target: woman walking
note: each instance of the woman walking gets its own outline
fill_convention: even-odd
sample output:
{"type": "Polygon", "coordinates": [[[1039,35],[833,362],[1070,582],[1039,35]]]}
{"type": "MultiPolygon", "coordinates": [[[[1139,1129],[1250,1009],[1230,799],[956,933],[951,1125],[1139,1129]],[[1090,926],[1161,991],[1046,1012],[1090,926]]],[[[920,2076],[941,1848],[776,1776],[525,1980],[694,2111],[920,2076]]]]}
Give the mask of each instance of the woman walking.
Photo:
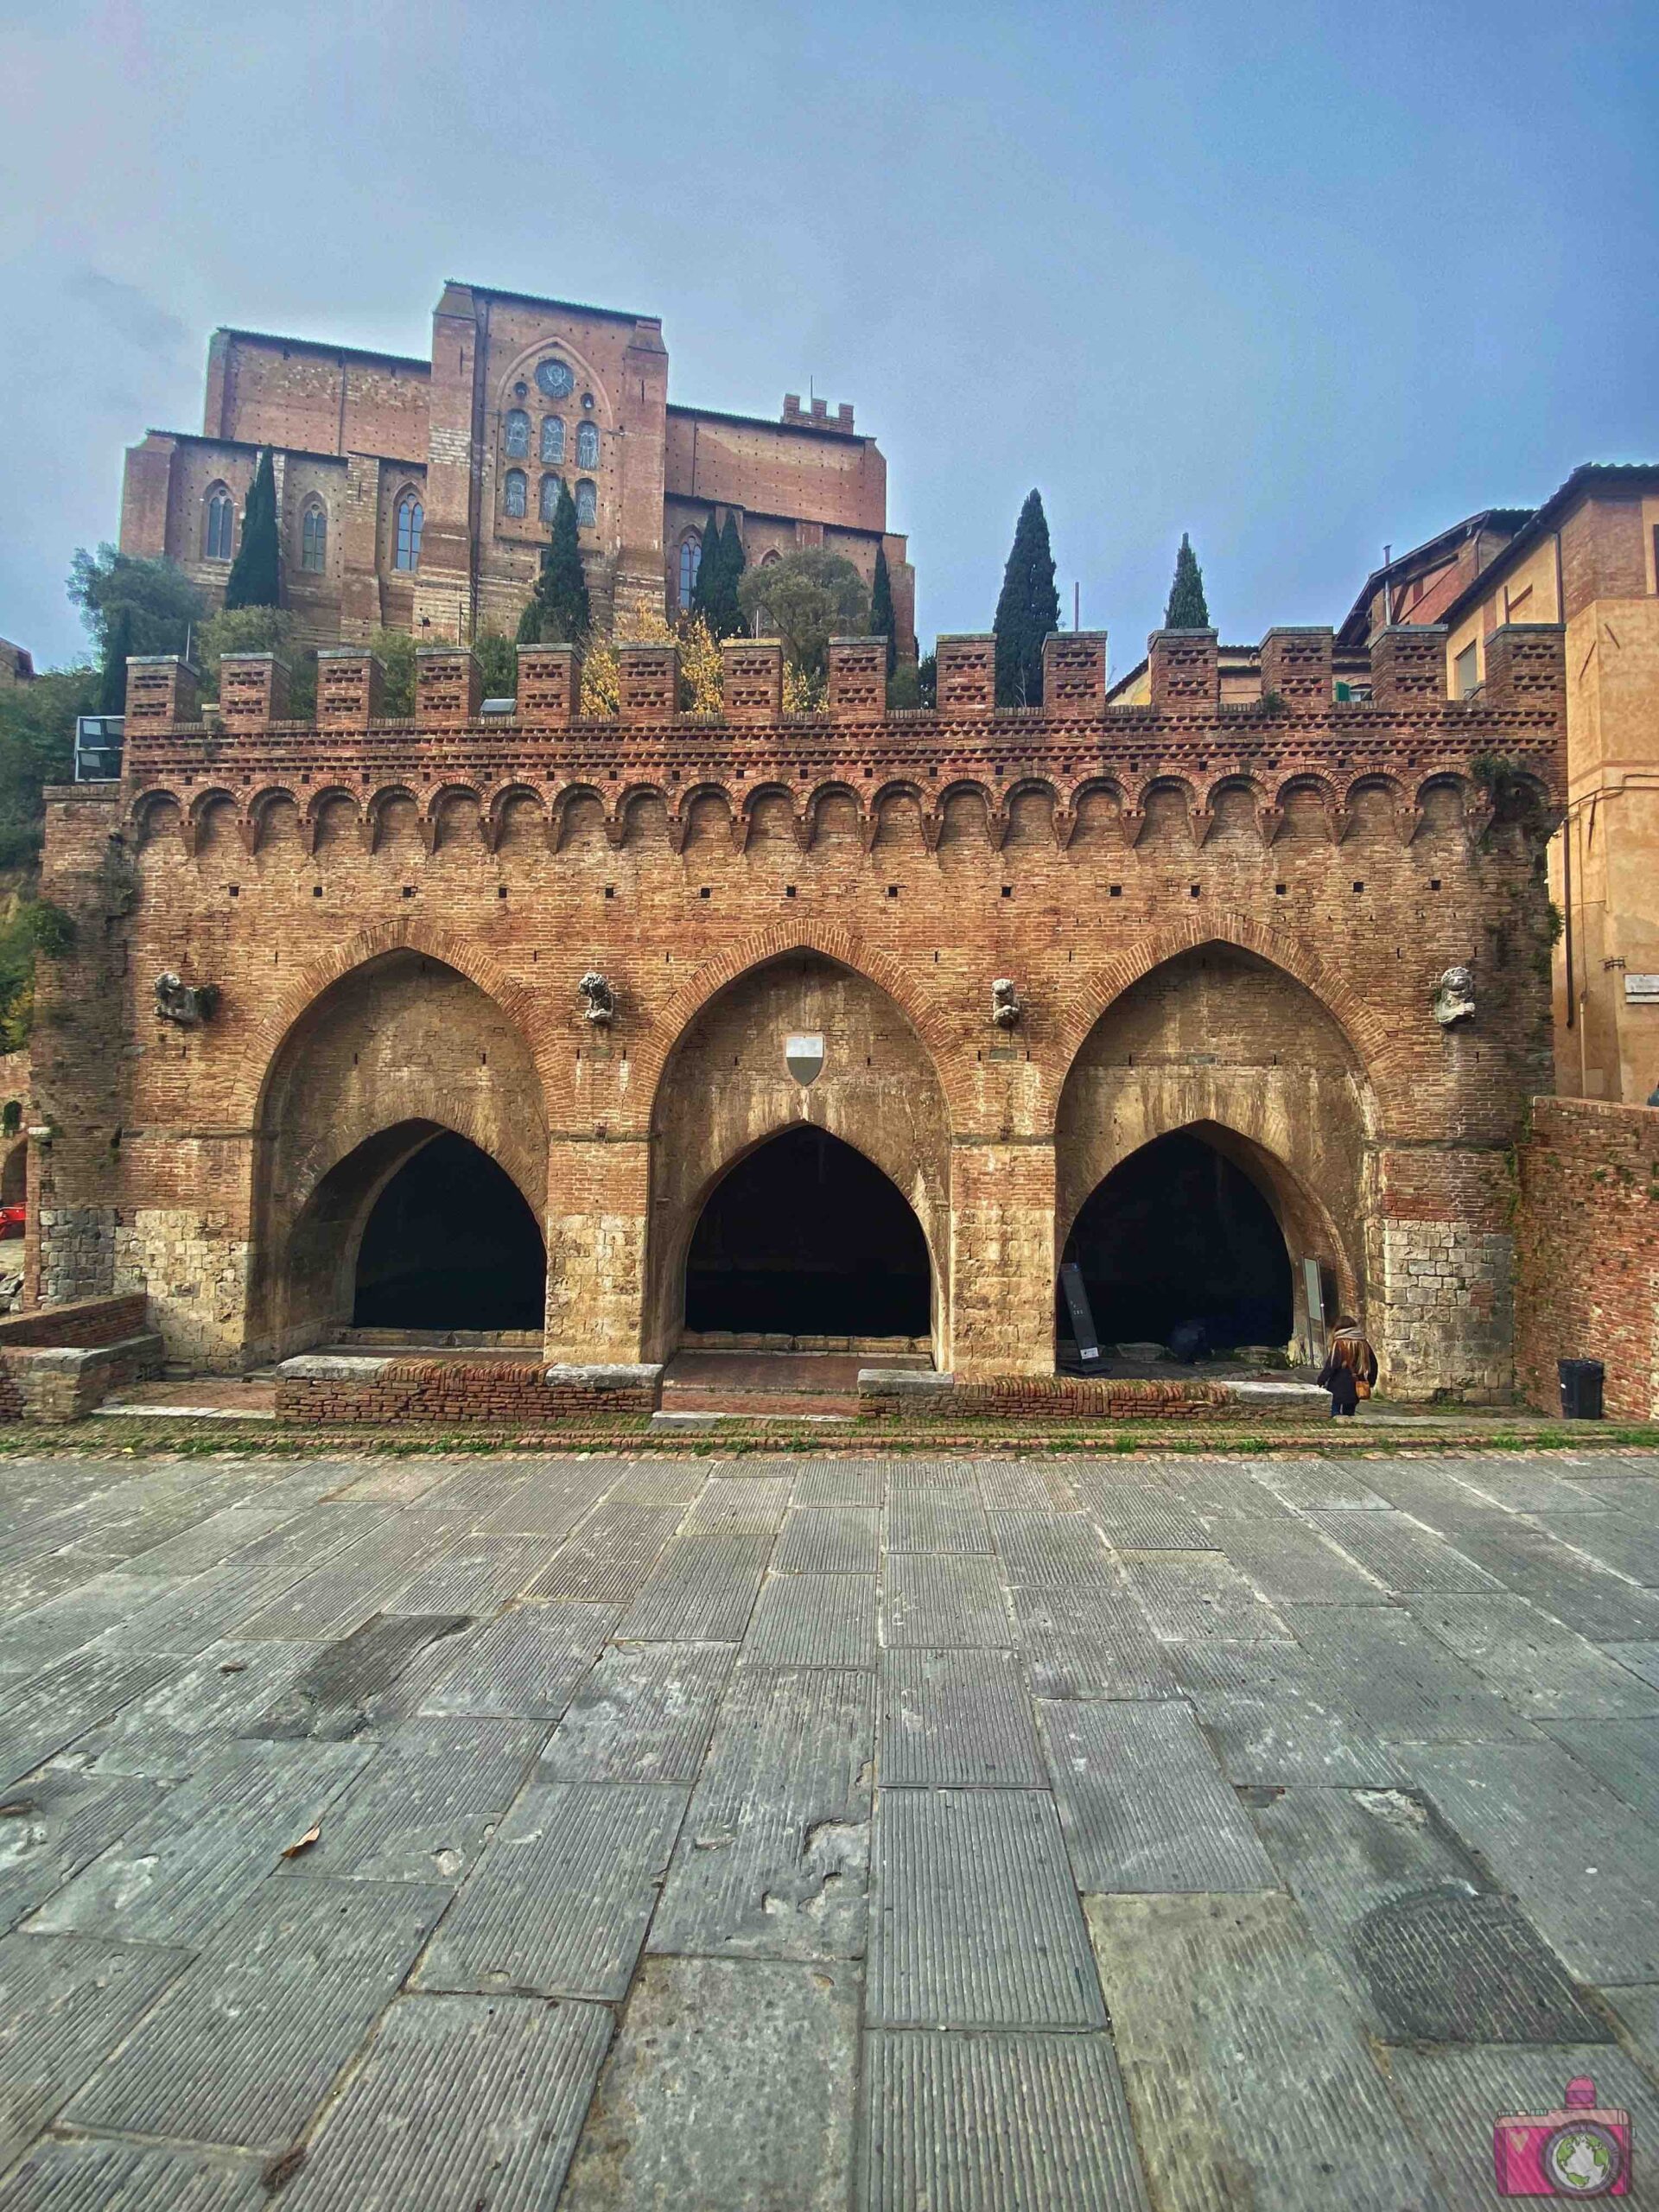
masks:
{"type": "Polygon", "coordinates": [[[1379,1371],[1374,1352],[1351,1317],[1342,1317],[1336,1325],[1326,1360],[1317,1379],[1318,1386],[1330,1390],[1332,1418],[1354,1415],[1358,1400],[1370,1397],[1379,1371]]]}

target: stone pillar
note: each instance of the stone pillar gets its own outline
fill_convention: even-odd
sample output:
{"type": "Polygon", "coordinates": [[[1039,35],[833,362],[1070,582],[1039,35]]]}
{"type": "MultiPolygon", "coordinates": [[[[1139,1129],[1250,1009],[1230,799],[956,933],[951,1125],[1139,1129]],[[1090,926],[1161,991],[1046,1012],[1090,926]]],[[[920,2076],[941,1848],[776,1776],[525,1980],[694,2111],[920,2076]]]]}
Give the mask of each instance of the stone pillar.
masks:
{"type": "Polygon", "coordinates": [[[1333,660],[1334,639],[1332,629],[1315,627],[1284,627],[1268,631],[1259,649],[1262,695],[1277,694],[1292,714],[1325,715],[1334,700],[1333,660]]]}
{"type": "Polygon", "coordinates": [[[1219,697],[1218,633],[1213,629],[1165,629],[1153,632],[1148,640],[1150,702],[1155,709],[1214,714],[1219,697]]]}
{"type": "Polygon", "coordinates": [[[1050,718],[1098,720],[1104,715],[1107,688],[1107,635],[1106,632],[1051,633],[1043,644],[1044,710],[1050,718]]]}
{"type": "Polygon", "coordinates": [[[1505,1154],[1484,1148],[1436,1150],[1384,1147],[1378,1158],[1381,1204],[1367,1228],[1368,1303],[1363,1320],[1379,1357],[1382,1388],[1392,1396],[1424,1401],[1439,1394],[1460,1402],[1485,1402],[1507,1399],[1514,1382],[1511,1192],[1505,1154]]]}
{"type": "Polygon", "coordinates": [[[1484,702],[1489,709],[1535,709],[1566,719],[1565,629],[1563,626],[1510,624],[1501,626],[1485,641],[1484,702]]]}
{"type": "Polygon", "coordinates": [[[200,721],[198,671],[181,656],[130,656],[126,665],[125,739],[130,746],[134,737],[161,734],[200,721]]]}
{"type": "Polygon", "coordinates": [[[383,663],[371,652],[348,648],[324,648],[318,652],[317,725],[320,728],[365,729],[381,715],[385,673],[383,663]]]}
{"type": "Polygon", "coordinates": [[[721,641],[723,713],[728,723],[775,723],[782,718],[783,650],[782,641],[733,638],[721,641]]]}
{"type": "Polygon", "coordinates": [[[617,1137],[556,1136],[550,1146],[546,1234],[548,1261],[545,1357],[550,1363],[583,1365],[633,1362],[663,1356],[648,1346],[643,1349],[646,1231],[649,1201],[649,1139],[644,1133],[617,1137]]]}
{"type": "Polygon", "coordinates": [[[416,721],[429,728],[461,728],[479,720],[482,693],[481,670],[474,655],[464,646],[419,646],[416,651],[416,721]]]}
{"type": "Polygon", "coordinates": [[[989,715],[995,712],[995,666],[994,638],[990,633],[941,635],[937,641],[937,712],[949,717],[989,715]]]}
{"type": "Polygon", "coordinates": [[[881,721],[886,715],[887,640],[885,637],[830,639],[828,650],[828,710],[833,721],[881,721]]]}
{"type": "Polygon", "coordinates": [[[515,721],[521,725],[568,728],[580,713],[583,660],[581,646],[571,644],[539,644],[518,646],[518,685],[515,721]]]}
{"type": "Polygon", "coordinates": [[[673,722],[678,711],[678,652],[676,645],[634,641],[619,643],[615,648],[619,665],[620,719],[623,723],[658,724],[673,722]]]}
{"type": "Polygon", "coordinates": [[[272,652],[222,655],[219,664],[219,701],[222,725],[227,732],[260,730],[287,716],[289,703],[289,671],[286,662],[272,652]]]}
{"type": "Polygon", "coordinates": [[[951,1152],[950,1304],[941,1361],[965,1382],[999,1376],[1046,1375],[1054,1372],[1054,1336],[1056,1180],[1052,1143],[972,1139],[957,1141],[951,1152]]]}
{"type": "Polygon", "coordinates": [[[1448,632],[1445,625],[1421,626],[1395,625],[1379,631],[1371,645],[1371,674],[1373,698],[1376,704],[1402,709],[1436,708],[1449,696],[1446,657],[1448,632]]]}

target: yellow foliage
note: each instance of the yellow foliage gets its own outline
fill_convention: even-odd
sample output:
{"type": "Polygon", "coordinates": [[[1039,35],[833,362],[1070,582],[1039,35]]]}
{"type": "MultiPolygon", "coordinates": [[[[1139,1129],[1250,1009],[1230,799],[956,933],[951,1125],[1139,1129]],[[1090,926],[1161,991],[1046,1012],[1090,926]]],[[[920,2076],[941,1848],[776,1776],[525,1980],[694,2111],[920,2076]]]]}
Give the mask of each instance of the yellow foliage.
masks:
{"type": "Polygon", "coordinates": [[[699,613],[683,617],[678,626],[679,668],[683,686],[690,690],[690,711],[718,715],[723,709],[722,661],[720,645],[710,630],[705,616],[699,613]]]}
{"type": "Polygon", "coordinates": [[[591,637],[587,645],[582,665],[581,712],[586,717],[614,717],[620,711],[620,672],[615,648],[607,641],[591,637]]]}
{"type": "Polygon", "coordinates": [[[828,701],[828,677],[802,667],[792,660],[785,659],[783,674],[783,709],[785,715],[808,715],[821,712],[828,701]]]}

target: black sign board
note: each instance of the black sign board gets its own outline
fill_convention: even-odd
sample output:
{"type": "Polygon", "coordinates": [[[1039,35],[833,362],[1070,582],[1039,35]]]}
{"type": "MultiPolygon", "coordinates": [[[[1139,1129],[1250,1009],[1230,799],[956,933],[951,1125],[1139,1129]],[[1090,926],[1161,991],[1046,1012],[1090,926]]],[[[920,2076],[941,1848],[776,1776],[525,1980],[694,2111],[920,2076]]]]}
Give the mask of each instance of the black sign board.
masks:
{"type": "Polygon", "coordinates": [[[1077,1263],[1064,1262],[1060,1270],[1061,1283],[1080,1359],[1086,1362],[1097,1361],[1102,1354],[1085,1287],[1077,1263]]]}

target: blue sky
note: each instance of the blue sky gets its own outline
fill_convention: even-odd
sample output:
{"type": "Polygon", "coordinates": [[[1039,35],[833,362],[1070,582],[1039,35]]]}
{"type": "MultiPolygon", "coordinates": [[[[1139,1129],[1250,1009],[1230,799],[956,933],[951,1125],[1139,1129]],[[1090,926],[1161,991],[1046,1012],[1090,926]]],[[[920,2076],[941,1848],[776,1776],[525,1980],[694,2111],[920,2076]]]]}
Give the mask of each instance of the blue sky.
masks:
{"type": "Polygon", "coordinates": [[[1008,6],[672,6],[224,0],[0,0],[7,79],[0,149],[0,632],[56,661],[80,642],[61,584],[73,547],[115,535],[123,448],[149,426],[197,428],[207,334],[220,322],[421,353],[445,276],[661,313],[679,401],[775,414],[785,388],[851,401],[888,456],[891,524],[911,533],[923,632],[987,627],[1020,499],[1042,488],[1063,583],[1126,667],[1160,616],[1179,533],[1191,530],[1223,635],[1251,640],[1273,623],[1338,620],[1385,539],[1402,549],[1478,506],[1540,499],[1581,460],[1659,460],[1658,8],[1510,4],[1008,6]]]}

